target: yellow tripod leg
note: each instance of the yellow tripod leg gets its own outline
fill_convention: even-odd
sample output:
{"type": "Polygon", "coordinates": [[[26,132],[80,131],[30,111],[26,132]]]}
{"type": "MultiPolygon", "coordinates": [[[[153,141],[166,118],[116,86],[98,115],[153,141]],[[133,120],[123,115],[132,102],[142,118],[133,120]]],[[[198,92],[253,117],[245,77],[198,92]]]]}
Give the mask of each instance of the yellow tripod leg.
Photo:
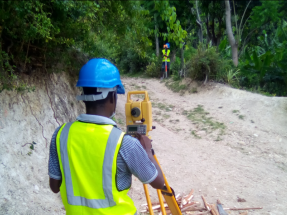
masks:
{"type": "MultiPolygon", "coordinates": [[[[166,189],[159,190],[158,188],[157,192],[161,209],[163,215],[166,215],[166,211],[164,205],[163,199],[162,197],[163,195],[169,208],[172,214],[173,215],[182,215],[181,211],[176,201],[175,197],[171,188],[170,187],[164,174],[163,171],[162,172],[164,179],[166,189]]],[[[144,188],[148,206],[149,211],[150,215],[154,215],[150,198],[149,194],[148,187],[145,183],[144,186],[143,184],[144,188]]],[[[154,158],[161,170],[163,170],[162,169],[157,158],[155,154],[153,154],[154,158]]]]}
{"type": "MultiPolygon", "coordinates": [[[[173,196],[173,192],[169,185],[165,176],[163,172],[164,171],[162,171],[165,183],[166,189],[167,190],[161,190],[164,197],[172,214],[173,215],[182,215],[181,211],[177,203],[174,194],[173,196]]],[[[154,157],[160,168],[162,168],[161,167],[155,154],[154,153],[154,157]]]]}
{"type": "MultiPolygon", "coordinates": [[[[144,188],[147,201],[149,211],[150,215],[154,215],[151,202],[149,195],[148,186],[145,184],[143,184],[144,188]]],[[[161,190],[157,189],[157,192],[159,199],[160,206],[162,211],[162,215],[166,215],[165,207],[164,204],[162,195],[161,190]]]]}
{"type": "Polygon", "coordinates": [[[146,197],[147,202],[150,215],[154,215],[151,202],[150,198],[147,184],[143,184],[144,189],[146,197]]]}
{"type": "Polygon", "coordinates": [[[158,196],[161,209],[162,213],[162,215],[166,215],[166,212],[164,204],[162,195],[161,190],[157,189],[157,192],[158,196]]]}

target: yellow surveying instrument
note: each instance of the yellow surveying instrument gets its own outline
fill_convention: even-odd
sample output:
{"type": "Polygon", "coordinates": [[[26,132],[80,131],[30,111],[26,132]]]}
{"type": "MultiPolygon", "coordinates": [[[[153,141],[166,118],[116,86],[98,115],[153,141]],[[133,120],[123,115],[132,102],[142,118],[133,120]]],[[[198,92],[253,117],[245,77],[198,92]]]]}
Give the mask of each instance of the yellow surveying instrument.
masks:
{"type": "MultiPolygon", "coordinates": [[[[137,133],[148,136],[148,132],[156,128],[152,124],[152,106],[147,91],[132,91],[127,93],[127,102],[125,106],[126,120],[127,130],[127,134],[133,135],[137,133]],[[142,94],[146,97],[141,101],[134,101],[131,99],[131,95],[138,95],[142,94]]],[[[164,206],[163,196],[167,204],[172,215],[182,215],[181,211],[176,201],[175,196],[173,191],[169,185],[165,176],[163,172],[163,175],[165,184],[164,188],[160,190],[158,188],[157,191],[162,215],[166,215],[165,204],[164,206]]],[[[148,189],[148,185],[144,184],[144,189],[148,206],[148,208],[150,215],[154,215],[148,189]]],[[[153,153],[154,158],[158,164],[160,168],[161,168],[157,158],[155,154],[153,153]]]]}

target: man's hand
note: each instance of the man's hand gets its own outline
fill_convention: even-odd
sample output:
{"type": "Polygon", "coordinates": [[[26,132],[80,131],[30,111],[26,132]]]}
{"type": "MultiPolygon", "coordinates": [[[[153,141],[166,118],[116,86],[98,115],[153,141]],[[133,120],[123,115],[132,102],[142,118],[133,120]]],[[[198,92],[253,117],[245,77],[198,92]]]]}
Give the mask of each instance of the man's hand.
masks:
{"type": "Polygon", "coordinates": [[[62,180],[58,180],[51,178],[50,177],[49,185],[50,183],[50,188],[54,193],[58,193],[60,191],[60,187],[62,182],[62,180]]]}

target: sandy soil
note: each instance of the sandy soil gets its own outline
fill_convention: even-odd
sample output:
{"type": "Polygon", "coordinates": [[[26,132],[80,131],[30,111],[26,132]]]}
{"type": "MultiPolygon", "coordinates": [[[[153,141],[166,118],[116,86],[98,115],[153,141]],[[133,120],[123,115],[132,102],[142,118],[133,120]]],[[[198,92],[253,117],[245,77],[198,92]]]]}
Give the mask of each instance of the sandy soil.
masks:
{"type": "MultiPolygon", "coordinates": [[[[222,84],[209,83],[205,86],[189,86],[197,89],[197,93],[180,95],[169,90],[164,84],[154,79],[124,78],[123,82],[127,91],[134,90],[148,90],[153,106],[153,118],[158,120],[154,124],[157,128],[150,133],[153,140],[153,146],[169,182],[174,189],[176,193],[188,194],[191,189],[195,189],[195,200],[202,202],[200,195],[204,195],[209,203],[215,203],[218,198],[226,207],[263,207],[263,210],[249,211],[249,214],[272,215],[287,215],[287,117],[287,98],[269,97],[231,88],[222,84]],[[192,110],[202,104],[203,109],[208,112],[213,121],[224,123],[226,127],[223,134],[219,136],[216,130],[201,130],[182,112],[192,110]],[[238,202],[238,197],[246,200],[246,202],[238,202]]],[[[138,208],[146,201],[141,184],[135,179],[130,194],[138,208]]],[[[125,96],[121,96],[118,105],[118,116],[123,128],[125,121],[124,112],[125,96]]],[[[157,196],[155,192],[151,192],[152,199],[156,200],[157,196]]],[[[239,212],[230,212],[228,214],[239,214],[239,212]]]]}

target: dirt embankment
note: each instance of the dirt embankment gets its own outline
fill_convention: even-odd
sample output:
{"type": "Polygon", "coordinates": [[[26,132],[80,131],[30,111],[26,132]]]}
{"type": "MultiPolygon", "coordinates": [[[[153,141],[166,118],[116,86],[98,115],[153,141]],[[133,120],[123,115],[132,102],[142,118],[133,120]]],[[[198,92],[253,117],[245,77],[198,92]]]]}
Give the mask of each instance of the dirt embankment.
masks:
{"type": "Polygon", "coordinates": [[[78,114],[82,113],[84,109],[83,104],[75,100],[75,96],[78,94],[77,89],[73,86],[76,82],[71,82],[69,77],[65,74],[54,74],[50,76],[36,78],[33,80],[26,80],[37,88],[35,92],[25,93],[22,94],[14,92],[2,92],[0,96],[0,191],[1,195],[0,200],[0,214],[7,215],[21,214],[26,215],[31,214],[36,215],[65,214],[61,201],[60,195],[56,195],[51,192],[48,184],[48,165],[49,149],[51,136],[56,128],[66,122],[74,120],[78,114]]]}
{"type": "MultiPolygon", "coordinates": [[[[203,87],[197,87],[197,93],[180,95],[167,89],[164,84],[154,79],[122,78],[127,91],[143,89],[148,91],[153,103],[153,112],[154,124],[157,128],[151,134],[155,150],[170,184],[177,193],[187,193],[193,188],[195,192],[195,200],[201,201],[200,195],[206,196],[207,201],[213,203],[219,198],[225,207],[255,207],[264,206],[263,210],[250,212],[249,214],[262,215],[283,215],[287,214],[286,200],[287,196],[287,98],[268,97],[234,89],[220,84],[211,83],[203,87]],[[244,198],[247,202],[237,202],[237,197],[244,198]]],[[[20,95],[13,92],[1,92],[0,97],[0,182],[1,186],[0,214],[65,214],[60,197],[49,190],[47,168],[50,138],[55,128],[65,122],[75,120],[76,116],[84,111],[83,105],[75,100],[75,96],[79,93],[66,75],[50,75],[40,83],[35,80],[37,91],[20,95]]],[[[133,185],[129,193],[138,208],[145,202],[145,198],[142,186],[137,179],[133,177],[133,185]]],[[[126,96],[119,96],[118,108],[116,117],[120,127],[125,126],[124,107],[126,96]]],[[[152,199],[156,199],[156,193],[151,191],[152,199]]],[[[237,211],[229,214],[238,214],[237,211]]]]}

